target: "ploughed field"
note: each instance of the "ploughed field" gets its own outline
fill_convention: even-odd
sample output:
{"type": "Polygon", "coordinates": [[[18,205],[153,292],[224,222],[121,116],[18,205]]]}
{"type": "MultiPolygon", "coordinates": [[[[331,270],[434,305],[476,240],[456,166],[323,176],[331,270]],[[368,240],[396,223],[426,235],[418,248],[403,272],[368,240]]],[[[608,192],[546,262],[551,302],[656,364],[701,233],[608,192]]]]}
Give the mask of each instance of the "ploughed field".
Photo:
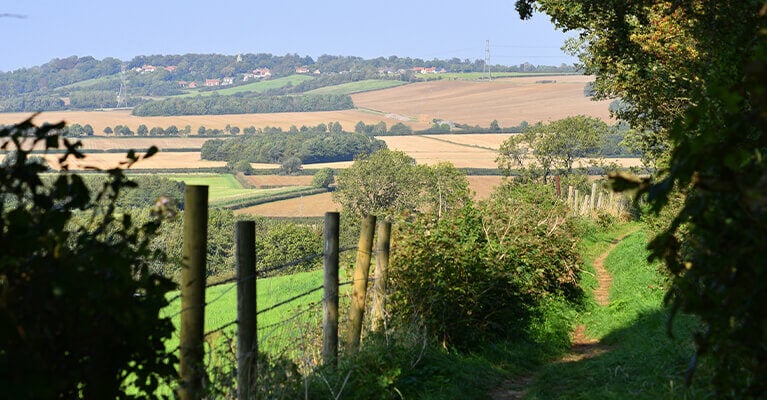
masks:
{"type": "Polygon", "coordinates": [[[546,122],[580,114],[596,117],[609,122],[609,100],[596,102],[584,96],[584,88],[587,83],[593,81],[593,76],[564,76],[505,78],[488,81],[445,80],[415,83],[394,88],[355,94],[351,95],[355,106],[413,118],[428,123],[435,119],[449,120],[458,123],[487,127],[492,120],[497,120],[501,127],[515,126],[524,120],[531,124],[540,121],[546,122]],[[555,81],[550,83],[535,83],[543,81],[555,81]]]}

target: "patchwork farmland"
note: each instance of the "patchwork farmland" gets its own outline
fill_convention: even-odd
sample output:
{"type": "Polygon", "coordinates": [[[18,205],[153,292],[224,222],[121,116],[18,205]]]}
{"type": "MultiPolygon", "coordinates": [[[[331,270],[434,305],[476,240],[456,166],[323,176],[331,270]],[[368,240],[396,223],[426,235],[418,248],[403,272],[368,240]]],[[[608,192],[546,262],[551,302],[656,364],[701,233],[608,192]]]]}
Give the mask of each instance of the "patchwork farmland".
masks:
{"type": "MultiPolygon", "coordinates": [[[[401,121],[415,130],[428,128],[435,119],[486,127],[495,119],[501,127],[515,126],[524,121],[530,124],[582,114],[610,121],[607,101],[595,102],[584,96],[583,89],[594,78],[586,76],[557,76],[544,79],[540,77],[503,78],[490,81],[446,80],[416,83],[352,94],[356,110],[325,112],[153,117],[132,116],[129,110],[47,112],[35,117],[36,123],[65,121],[70,124],[91,125],[96,133],[95,137],[82,138],[83,149],[93,151],[83,160],[69,160],[71,170],[92,167],[104,169],[115,167],[125,160],[125,154],[117,151],[131,149],[142,151],[153,145],[161,149],[157,155],[133,165],[135,170],[162,169],[191,169],[224,167],[226,162],[201,160],[199,149],[208,138],[194,137],[116,137],[102,135],[104,128],[125,125],[135,131],[139,125],[166,127],[174,125],[181,129],[189,124],[193,133],[201,126],[211,129],[223,129],[227,126],[263,128],[269,126],[287,130],[292,126],[310,126],[337,121],[347,130],[353,130],[358,121],[373,125],[381,121],[390,126],[401,121]]],[[[459,168],[496,168],[497,149],[511,134],[443,134],[437,135],[380,137],[390,149],[403,151],[423,165],[447,161],[459,168]]],[[[328,192],[245,208],[237,212],[273,216],[316,216],[339,208],[328,192]]],[[[270,188],[286,186],[305,187],[311,184],[311,176],[271,176],[253,175],[245,178],[253,188],[270,188]]],[[[470,176],[469,181],[478,198],[486,198],[502,178],[498,176],[470,176]]],[[[0,124],[11,124],[30,117],[27,113],[0,113],[0,124]]],[[[347,168],[352,162],[304,164],[304,169],[347,168]]],[[[638,159],[615,159],[621,166],[639,166],[638,159]]],[[[251,164],[256,169],[274,169],[280,167],[275,164],[251,164]]],[[[58,167],[57,154],[44,156],[51,166],[58,167]]]]}

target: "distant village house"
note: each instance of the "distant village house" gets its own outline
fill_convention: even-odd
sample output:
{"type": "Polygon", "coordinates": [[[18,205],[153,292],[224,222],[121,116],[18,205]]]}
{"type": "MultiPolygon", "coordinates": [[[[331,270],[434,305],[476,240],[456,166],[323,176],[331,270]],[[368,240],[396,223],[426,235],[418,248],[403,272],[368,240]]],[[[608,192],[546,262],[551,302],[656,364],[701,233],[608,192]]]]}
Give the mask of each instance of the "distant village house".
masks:
{"type": "Polygon", "coordinates": [[[253,69],[252,73],[245,73],[243,76],[243,81],[248,81],[252,79],[266,79],[272,76],[271,72],[269,68],[258,68],[254,70],[253,69]]]}

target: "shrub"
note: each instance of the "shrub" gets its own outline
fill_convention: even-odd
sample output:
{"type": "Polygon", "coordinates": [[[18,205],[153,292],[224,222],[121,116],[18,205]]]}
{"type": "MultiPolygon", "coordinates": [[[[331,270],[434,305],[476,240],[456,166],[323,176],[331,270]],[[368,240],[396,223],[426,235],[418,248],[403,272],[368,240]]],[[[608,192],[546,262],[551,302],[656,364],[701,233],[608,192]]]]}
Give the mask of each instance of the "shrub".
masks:
{"type": "Polygon", "coordinates": [[[392,254],[390,277],[392,290],[392,312],[406,319],[417,319],[443,342],[461,347],[470,347],[486,340],[507,337],[528,323],[533,308],[545,298],[555,296],[578,302],[582,295],[577,279],[576,226],[568,217],[566,206],[556,198],[549,188],[536,185],[508,185],[500,188],[489,200],[478,207],[470,205],[442,218],[425,215],[399,225],[394,234],[397,245],[392,254]]]}
{"type": "Polygon", "coordinates": [[[334,171],[330,168],[323,168],[318,171],[315,174],[312,181],[312,186],[319,188],[326,188],[330,186],[334,180],[334,171]]]}
{"type": "MultiPolygon", "coordinates": [[[[80,176],[61,170],[51,185],[44,184],[40,176],[46,167],[35,163],[27,163],[29,140],[50,147],[60,142],[55,130],[64,127],[63,123],[36,127],[29,121],[0,130],[0,136],[17,145],[16,160],[0,168],[0,329],[0,385],[6,398],[151,398],[161,382],[169,382],[176,377],[175,356],[166,349],[164,341],[170,337],[174,329],[170,318],[160,318],[160,312],[168,303],[165,295],[175,287],[171,281],[149,271],[149,262],[162,257],[162,252],[150,250],[149,242],[159,227],[163,208],[156,208],[153,217],[141,224],[136,224],[130,215],[115,213],[115,203],[123,189],[132,185],[120,169],[109,170],[105,184],[93,195],[80,176]],[[75,216],[88,214],[83,224],[76,223],[75,216]],[[129,384],[136,394],[124,393],[129,384]]],[[[64,141],[68,152],[61,158],[64,165],[69,156],[82,157],[77,145],[64,141]]],[[[126,165],[130,166],[139,159],[130,151],[126,165]]]]}

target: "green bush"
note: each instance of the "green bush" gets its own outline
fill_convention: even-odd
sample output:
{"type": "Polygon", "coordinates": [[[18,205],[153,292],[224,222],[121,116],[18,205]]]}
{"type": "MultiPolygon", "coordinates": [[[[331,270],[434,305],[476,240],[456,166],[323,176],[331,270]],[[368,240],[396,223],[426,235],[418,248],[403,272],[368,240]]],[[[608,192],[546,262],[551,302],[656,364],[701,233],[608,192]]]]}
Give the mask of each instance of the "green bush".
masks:
{"type": "Polygon", "coordinates": [[[333,183],[334,179],[334,171],[330,168],[322,168],[314,174],[312,181],[312,186],[320,188],[327,188],[333,183]]]}
{"type": "MultiPolygon", "coordinates": [[[[29,142],[48,147],[60,142],[55,130],[64,127],[63,123],[36,127],[28,120],[20,124],[0,130],[0,137],[6,138],[18,148],[16,159],[0,168],[0,315],[0,385],[6,398],[152,398],[161,381],[169,385],[176,377],[176,357],[166,349],[165,342],[175,331],[170,318],[162,318],[160,312],[168,303],[165,295],[175,287],[171,281],[149,270],[150,263],[163,257],[162,252],[151,250],[149,242],[159,227],[166,210],[159,206],[144,223],[137,223],[130,215],[116,212],[116,200],[125,188],[133,185],[120,169],[109,170],[102,189],[91,192],[78,174],[60,171],[51,184],[46,185],[40,175],[47,167],[27,162],[29,142]],[[126,393],[129,386],[136,392],[126,393]]],[[[82,157],[74,145],[66,142],[68,150],[63,162],[70,156],[82,157]]],[[[130,166],[139,158],[131,151],[126,165],[130,166]]],[[[150,149],[145,158],[157,150],[150,149]]]]}
{"type": "Polygon", "coordinates": [[[555,296],[578,302],[582,295],[577,276],[579,258],[574,245],[577,240],[577,225],[570,219],[565,205],[555,197],[550,188],[536,185],[507,185],[498,189],[488,201],[476,206],[468,205],[453,213],[439,218],[425,214],[397,226],[393,241],[397,243],[392,255],[390,277],[392,313],[406,320],[417,319],[444,343],[466,348],[488,340],[508,337],[526,326],[534,307],[545,298],[555,296]]]}

